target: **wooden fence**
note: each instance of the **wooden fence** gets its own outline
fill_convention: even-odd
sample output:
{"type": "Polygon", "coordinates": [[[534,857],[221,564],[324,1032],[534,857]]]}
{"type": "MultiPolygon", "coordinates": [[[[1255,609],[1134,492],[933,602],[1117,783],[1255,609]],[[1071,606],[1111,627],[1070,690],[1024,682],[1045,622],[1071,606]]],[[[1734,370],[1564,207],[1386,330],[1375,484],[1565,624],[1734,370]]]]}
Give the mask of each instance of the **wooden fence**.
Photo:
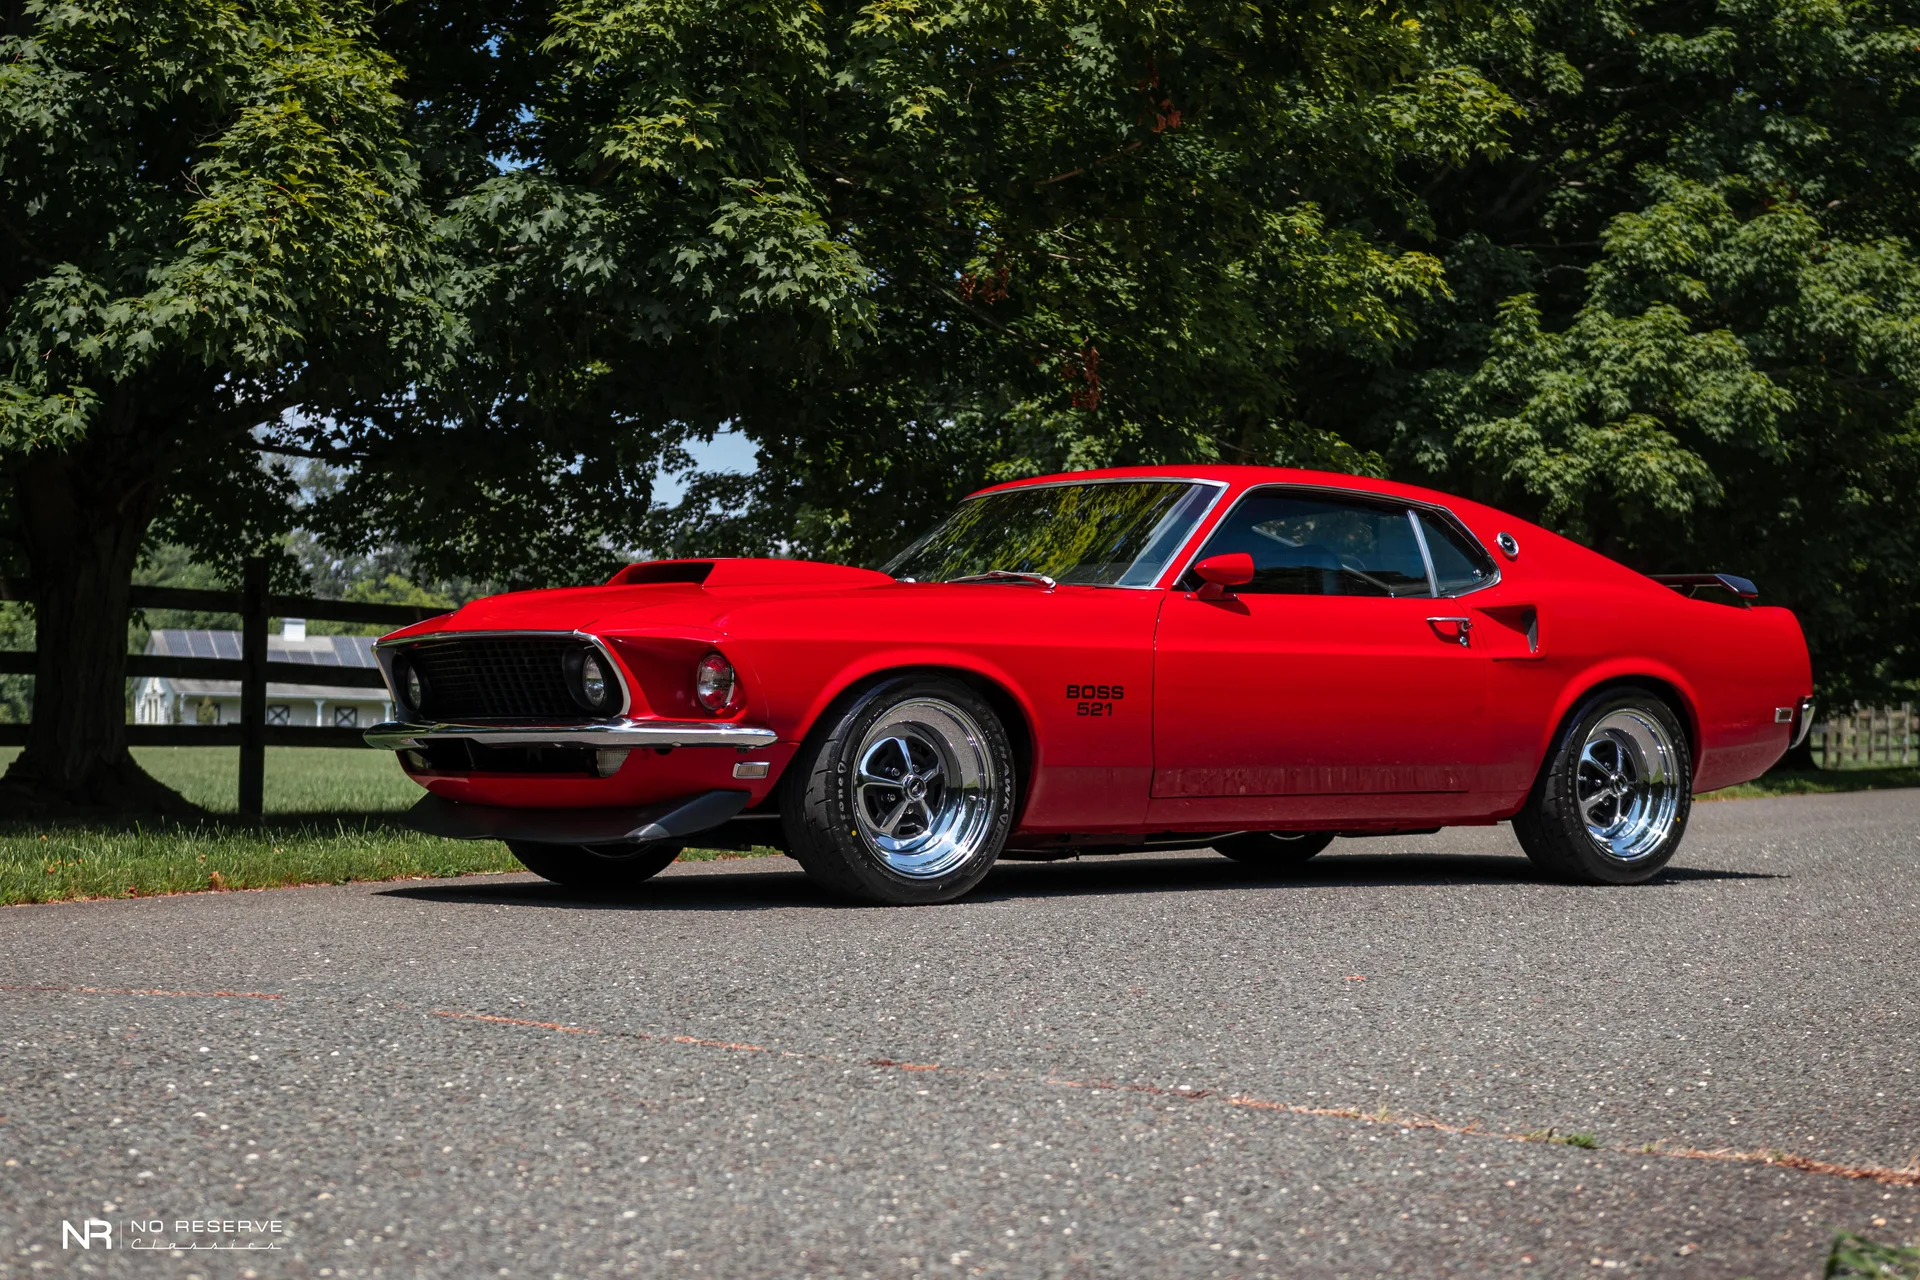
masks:
{"type": "Polygon", "coordinates": [[[1920,716],[1912,703],[1903,703],[1896,707],[1856,708],[1817,721],[1812,732],[1812,749],[1821,767],[1828,769],[1882,765],[1908,765],[1920,763],[1920,716]]]}
{"type": "MultiPolygon", "coordinates": [[[[238,680],[241,686],[241,723],[234,725],[127,725],[127,740],[133,746],[239,746],[239,812],[248,817],[262,813],[265,746],[320,747],[365,746],[359,728],[272,726],[266,723],[268,682],[385,689],[379,669],[268,661],[268,621],[274,615],[399,628],[445,612],[435,607],[345,602],[268,593],[266,561],[256,558],[245,561],[241,590],[229,591],[141,586],[132,587],[131,607],[237,613],[242,619],[241,659],[128,655],[126,676],[238,680]]],[[[0,651],[0,674],[34,674],[38,664],[35,650],[0,651]]],[[[30,582],[0,578],[0,599],[32,600],[30,582]]],[[[25,744],[28,725],[0,725],[0,746],[25,744]]]]}
{"type": "MultiPolygon", "coordinates": [[[[129,600],[132,607],[236,613],[242,617],[242,656],[239,660],[129,654],[127,677],[238,679],[241,684],[241,723],[236,725],[127,725],[130,746],[240,746],[239,807],[243,815],[256,816],[261,812],[265,746],[332,747],[364,745],[360,729],[267,725],[266,692],[269,681],[385,690],[378,669],[267,661],[268,619],[276,615],[400,628],[444,612],[436,607],[345,602],[268,594],[266,561],[248,559],[240,591],[134,586],[129,600]]],[[[1910,702],[1895,707],[1863,708],[1826,716],[1812,729],[1812,750],[1823,769],[1920,763],[1920,714],[1910,702]]],[[[0,674],[34,674],[38,660],[35,650],[0,651],[0,674]]],[[[0,600],[31,600],[31,583],[0,578],[0,600]]],[[[0,746],[25,744],[28,726],[0,724],[0,746]]]]}

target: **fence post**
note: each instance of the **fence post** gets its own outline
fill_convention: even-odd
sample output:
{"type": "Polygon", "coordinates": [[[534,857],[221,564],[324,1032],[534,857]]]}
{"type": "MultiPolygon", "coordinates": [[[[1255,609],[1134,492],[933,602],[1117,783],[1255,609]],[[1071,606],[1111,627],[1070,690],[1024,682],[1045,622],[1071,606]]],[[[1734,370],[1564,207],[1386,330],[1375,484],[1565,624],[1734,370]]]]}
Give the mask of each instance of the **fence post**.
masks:
{"type": "Polygon", "coordinates": [[[258,817],[263,813],[268,605],[267,561],[260,557],[249,557],[244,563],[242,590],[242,659],[245,664],[241,692],[242,743],[239,756],[238,809],[243,817],[258,817]]]}

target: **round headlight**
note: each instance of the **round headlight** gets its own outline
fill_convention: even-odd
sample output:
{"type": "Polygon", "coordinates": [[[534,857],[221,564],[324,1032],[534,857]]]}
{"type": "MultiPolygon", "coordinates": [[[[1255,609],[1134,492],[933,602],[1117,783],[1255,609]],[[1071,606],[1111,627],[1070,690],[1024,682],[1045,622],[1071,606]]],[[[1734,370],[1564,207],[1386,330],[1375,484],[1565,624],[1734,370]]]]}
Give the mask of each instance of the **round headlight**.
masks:
{"type": "Polygon", "coordinates": [[[606,713],[620,697],[617,679],[609,658],[596,648],[583,646],[563,652],[561,662],[568,689],[575,702],[586,711],[597,714],[606,713]]]}
{"type": "Polygon", "coordinates": [[[426,687],[424,679],[412,662],[403,665],[401,684],[401,694],[408,710],[415,714],[422,714],[426,696],[426,687]]]}
{"type": "Polygon", "coordinates": [[[594,653],[587,653],[582,660],[580,670],[580,686],[586,702],[596,709],[605,706],[609,695],[609,683],[600,659],[594,653]]]}
{"type": "Polygon", "coordinates": [[[736,705],[738,686],[736,674],[730,663],[719,652],[710,652],[699,661],[696,668],[696,697],[701,706],[713,713],[723,713],[736,705]]]}

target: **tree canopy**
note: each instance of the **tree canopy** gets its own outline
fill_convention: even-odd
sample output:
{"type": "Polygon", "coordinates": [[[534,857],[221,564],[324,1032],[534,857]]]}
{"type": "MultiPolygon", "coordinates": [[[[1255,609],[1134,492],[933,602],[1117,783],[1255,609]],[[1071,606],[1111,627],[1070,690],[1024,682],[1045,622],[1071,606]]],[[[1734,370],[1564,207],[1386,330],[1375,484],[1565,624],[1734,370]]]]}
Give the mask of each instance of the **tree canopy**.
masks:
{"type": "Polygon", "coordinates": [[[319,518],[342,541],[401,533],[447,568],[510,579],[586,569],[611,535],[663,550],[762,550],[869,559],[890,549],[938,504],[990,477],[1133,458],[1295,453],[1341,462],[1352,453],[1335,434],[1303,435],[1282,411],[1302,349],[1380,355],[1405,334],[1409,305],[1442,289],[1437,259],[1393,239],[1425,217],[1406,174],[1494,147],[1511,106],[1411,12],[1363,6],[776,3],[744,6],[593,0],[547,12],[515,4],[469,14],[460,30],[396,25],[391,43],[422,78],[417,127],[451,154],[506,160],[449,201],[447,224],[462,264],[457,287],[472,343],[462,369],[428,395],[336,428],[332,443],[356,470],[319,518]],[[760,446],[756,475],[698,480],[685,504],[634,522],[660,461],[725,424],[760,446]],[[524,97],[514,110],[473,110],[494,70],[524,97]],[[428,477],[410,459],[452,449],[472,464],[428,477]]]}
{"type": "Polygon", "coordinates": [[[738,6],[596,0],[553,9],[515,3],[390,31],[387,44],[435,88],[415,98],[416,130],[468,159],[471,184],[448,187],[476,353],[458,398],[417,399],[352,442],[364,465],[324,514],[336,541],[402,535],[444,570],[532,580],[589,570],[609,538],[663,551],[766,551],[877,560],[954,496],[995,478],[1111,462],[1229,459],[1391,473],[1506,505],[1642,568],[1740,570],[1802,613],[1826,697],[1893,697],[1920,673],[1920,523],[1903,511],[1920,487],[1911,366],[1915,34],[1901,5],[1744,0],[1500,6],[827,4],[738,6]],[[678,508],[641,513],[655,467],[724,423],[758,445],[756,474],[701,476],[678,508]],[[480,465],[422,485],[402,460],[450,439],[480,465]]]}
{"type": "MultiPolygon", "coordinates": [[[[18,567],[33,571],[43,650],[101,632],[143,540],[170,539],[217,566],[297,536],[431,578],[534,583],[588,579],[628,552],[771,552],[877,562],[962,493],[998,478],[1111,463],[1221,459],[1393,474],[1504,504],[1642,568],[1742,571],[1802,614],[1826,697],[1884,697],[1920,676],[1915,329],[1915,28],[1904,5],[1834,0],[1350,3],[969,3],[962,0],[408,0],[373,11],[358,0],[0,0],[0,322],[0,465],[18,567]],[[655,480],[719,430],[741,432],[758,450],[752,475],[697,475],[677,506],[655,502],[655,480]],[[330,467],[325,484],[297,483],[288,458],[330,467]]],[[[69,786],[116,749],[72,746],[117,709],[63,690],[114,679],[97,658],[38,677],[35,720],[60,725],[22,761],[69,786]]]]}
{"type": "Polygon", "coordinates": [[[295,407],[322,413],[340,398],[406,384],[422,368],[404,353],[432,349],[441,324],[423,266],[427,222],[392,86],[399,69],[368,37],[364,7],[335,0],[136,0],[90,4],[28,0],[0,5],[0,231],[10,251],[0,257],[0,456],[17,550],[34,577],[39,657],[30,745],[10,771],[12,781],[64,797],[122,802],[156,794],[125,754],[123,677],[129,578],[151,522],[170,498],[242,521],[276,485],[252,463],[253,431],[295,407]]]}
{"type": "Polygon", "coordinates": [[[1424,189],[1450,291],[1427,306],[1412,339],[1364,372],[1336,359],[1301,383],[1314,420],[1342,432],[1393,471],[1512,507],[1646,570],[1726,569],[1756,578],[1770,601],[1795,607],[1809,635],[1822,695],[1840,701],[1902,697],[1920,672],[1920,400],[1920,295],[1915,246],[1920,227],[1920,32],[1910,5],[1751,0],[1704,3],[1604,2],[1526,5],[1467,39],[1468,57],[1521,107],[1506,152],[1432,172],[1424,189]]]}

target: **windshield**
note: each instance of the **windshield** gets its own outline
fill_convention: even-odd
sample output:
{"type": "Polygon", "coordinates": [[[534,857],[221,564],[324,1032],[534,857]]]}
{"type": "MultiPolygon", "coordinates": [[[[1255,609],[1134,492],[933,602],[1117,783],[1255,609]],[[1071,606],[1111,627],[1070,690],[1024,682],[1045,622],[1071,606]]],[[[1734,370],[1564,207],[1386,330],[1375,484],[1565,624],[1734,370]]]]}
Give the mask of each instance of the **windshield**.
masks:
{"type": "Polygon", "coordinates": [[[964,501],[950,516],[885,566],[884,571],[906,581],[941,582],[998,571],[1044,575],[1066,585],[1151,586],[1200,518],[1214,490],[1184,481],[1058,483],[1005,490],[964,501]]]}

